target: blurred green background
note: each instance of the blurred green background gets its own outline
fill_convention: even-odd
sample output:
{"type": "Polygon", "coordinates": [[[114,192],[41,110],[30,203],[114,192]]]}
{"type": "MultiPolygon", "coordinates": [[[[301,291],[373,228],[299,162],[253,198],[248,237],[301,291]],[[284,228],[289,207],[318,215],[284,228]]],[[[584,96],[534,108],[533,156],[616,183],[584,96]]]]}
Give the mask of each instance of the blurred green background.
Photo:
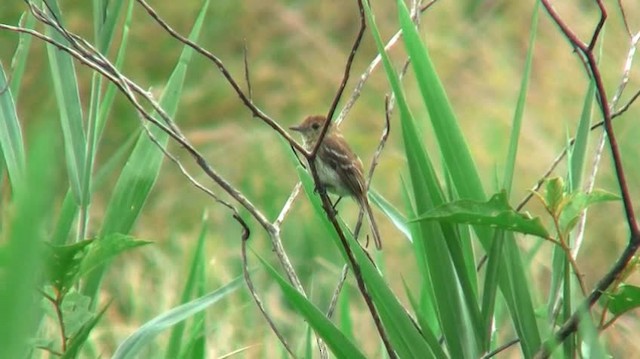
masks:
{"type": "MultiPolygon", "coordinates": [[[[286,128],[310,114],[326,113],[342,75],[344,64],[359,24],[355,1],[247,1],[217,0],[211,4],[199,43],[219,57],[239,82],[243,82],[243,47],[247,48],[254,102],[286,128]]],[[[533,1],[439,1],[420,18],[424,38],[477,161],[488,193],[498,191],[496,178],[503,165],[526,52],[533,1]]],[[[226,211],[188,183],[174,164],[167,162],[133,234],[157,243],[121,257],[108,271],[103,293],[104,301],[115,300],[94,334],[95,353],[107,357],[127,334],[150,318],[176,304],[205,211],[208,215],[209,237],[206,244],[211,289],[241,274],[239,228],[226,211]]],[[[206,155],[211,164],[273,220],[277,216],[298,178],[286,146],[269,127],[252,117],[211,62],[197,55],[191,63],[176,121],[193,144],[206,155]]],[[[587,86],[587,76],[577,56],[546,14],[541,14],[512,201],[518,203],[564,147],[576,127],[587,86]]],[[[317,230],[306,199],[299,197],[283,227],[284,244],[312,298],[322,308],[326,308],[342,264],[334,249],[317,230]]],[[[140,7],[136,6],[123,73],[158,96],[183,47],[161,31],[140,7]]],[[[275,340],[247,293],[238,293],[226,308],[210,313],[217,324],[207,341],[212,358],[245,346],[251,346],[241,357],[271,357],[281,352],[275,340]]],[[[620,203],[607,203],[590,209],[585,244],[577,260],[591,287],[609,267],[628,237],[620,203]]],[[[389,89],[383,72],[376,70],[342,127],[354,149],[368,166],[384,124],[384,95],[389,89]]],[[[58,121],[44,45],[34,40],[17,109],[26,133],[38,123],[58,121]]],[[[605,31],[601,62],[604,79],[610,99],[618,86],[630,42],[615,1],[606,1],[612,10],[605,31]]],[[[405,172],[397,121],[393,118],[390,138],[372,184],[376,190],[402,209],[401,177],[405,172]]],[[[614,121],[633,199],[640,198],[638,104],[614,121]]],[[[135,113],[123,97],[118,95],[100,146],[98,168],[124,145],[140,126],[135,113]]],[[[405,238],[377,211],[385,243],[384,264],[390,269],[388,280],[401,293],[402,279],[411,279],[412,265],[404,259],[410,254],[405,238]]],[[[289,315],[276,286],[259,270],[255,280],[276,320],[299,345],[304,341],[297,318],[289,315]]],[[[559,13],[587,40],[600,14],[590,0],[556,3],[559,13]]],[[[150,4],[179,32],[187,34],[202,3],[185,0],[177,2],[157,1],[150,4]]],[[[640,350],[640,344],[632,341],[640,327],[634,312],[605,333],[613,352],[622,355],[640,350]]],[[[65,24],[76,33],[92,38],[89,2],[62,2],[65,24]]],[[[377,53],[368,31],[356,59],[344,99],[349,95],[358,77],[377,53]]],[[[393,2],[373,1],[378,24],[387,38],[397,31],[397,16],[393,2]]],[[[117,173],[113,173],[94,195],[90,230],[97,231],[117,173]]],[[[547,287],[549,248],[547,244],[531,265],[531,277],[543,295],[547,287]]],[[[364,344],[367,353],[377,353],[377,337],[363,308],[353,308],[353,318],[372,339],[364,344]]],[[[618,193],[606,148],[595,186],[618,193]]],[[[0,34],[0,61],[8,68],[17,44],[17,36],[4,30],[0,34]]],[[[264,257],[271,257],[270,244],[255,221],[248,220],[252,226],[251,246],[264,257]]],[[[0,23],[16,24],[25,7],[20,1],[3,4],[0,23]]],[[[640,27],[640,2],[624,3],[632,31],[640,27]]],[[[624,104],[640,86],[637,64],[620,104],[624,104]]],[[[84,103],[88,104],[90,70],[78,65],[84,103]]],[[[203,183],[209,183],[180,148],[169,146],[203,183]]],[[[60,176],[65,176],[62,142],[51,143],[52,151],[60,152],[60,176]]],[[[400,43],[391,51],[399,68],[405,57],[400,43]]],[[[354,204],[341,204],[341,215],[353,220],[354,204]]],[[[418,93],[412,79],[404,84],[410,98],[418,93]]],[[[417,97],[413,109],[415,116],[427,116],[417,97]]],[[[534,200],[524,210],[544,215],[534,200]]],[[[425,143],[430,147],[430,128],[424,128],[425,143]]],[[[600,130],[593,131],[591,147],[598,141],[600,130]]],[[[520,243],[524,249],[534,245],[525,238],[520,243]]],[[[61,187],[57,201],[61,202],[67,187],[61,187]]],[[[555,172],[562,177],[564,164],[555,172]]]]}

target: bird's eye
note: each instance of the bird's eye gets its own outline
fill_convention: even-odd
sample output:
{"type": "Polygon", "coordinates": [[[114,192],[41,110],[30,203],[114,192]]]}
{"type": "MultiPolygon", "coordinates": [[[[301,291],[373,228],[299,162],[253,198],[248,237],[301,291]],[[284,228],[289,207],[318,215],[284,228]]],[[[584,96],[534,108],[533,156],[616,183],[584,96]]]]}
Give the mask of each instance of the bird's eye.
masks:
{"type": "Polygon", "coordinates": [[[318,123],[314,123],[313,125],[312,123],[312,127],[315,131],[316,130],[320,128],[320,124],[318,123]]]}

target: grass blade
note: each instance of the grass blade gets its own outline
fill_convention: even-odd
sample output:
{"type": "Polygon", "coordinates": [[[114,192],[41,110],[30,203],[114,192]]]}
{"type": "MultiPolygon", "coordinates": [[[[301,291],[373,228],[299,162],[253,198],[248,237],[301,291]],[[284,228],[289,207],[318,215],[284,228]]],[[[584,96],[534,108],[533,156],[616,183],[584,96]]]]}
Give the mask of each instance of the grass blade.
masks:
{"type": "Polygon", "coordinates": [[[17,115],[16,106],[12,94],[11,88],[9,87],[2,63],[0,61],[0,89],[5,89],[0,94],[0,147],[7,170],[12,189],[15,190],[23,181],[23,175],[25,163],[25,154],[21,126],[17,115]]]}
{"type": "Polygon", "coordinates": [[[160,315],[143,325],[123,341],[118,347],[112,358],[113,359],[135,358],[137,353],[146,345],[153,341],[156,336],[163,331],[172,326],[191,317],[195,314],[207,308],[225,298],[243,285],[242,277],[238,277],[226,285],[204,296],[174,308],[160,315]]]}

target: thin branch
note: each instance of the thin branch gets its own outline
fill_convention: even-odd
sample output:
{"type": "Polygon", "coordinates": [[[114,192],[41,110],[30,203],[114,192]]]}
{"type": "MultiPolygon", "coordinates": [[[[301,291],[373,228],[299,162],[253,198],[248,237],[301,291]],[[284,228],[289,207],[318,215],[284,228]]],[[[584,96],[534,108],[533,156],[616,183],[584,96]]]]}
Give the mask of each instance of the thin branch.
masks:
{"type": "MultiPolygon", "coordinates": [[[[336,217],[336,213],[326,191],[318,187],[320,196],[324,210],[333,226],[337,234],[347,256],[347,259],[354,273],[358,288],[368,308],[380,337],[384,344],[390,358],[397,358],[397,355],[393,349],[386,332],[383,326],[379,315],[363,279],[360,267],[342,229],[339,224],[336,217]]],[[[362,0],[358,0],[359,11],[361,23],[361,28],[357,36],[346,64],[345,74],[342,83],[333,101],[337,103],[347,81],[349,76],[350,68],[364,32],[364,11],[362,0]]],[[[319,146],[322,142],[323,138],[327,131],[331,118],[328,119],[325,123],[316,145],[312,151],[300,151],[307,161],[309,169],[315,183],[320,183],[315,160],[319,146]]],[[[331,106],[335,109],[335,103],[331,106]]],[[[334,110],[330,109],[329,114],[334,110]]]]}
{"type": "Polygon", "coordinates": [[[253,100],[253,95],[251,83],[250,79],[250,75],[248,61],[248,50],[247,46],[246,41],[246,39],[243,45],[243,57],[244,71],[247,88],[248,99],[251,101],[253,100]]]}
{"type": "Polygon", "coordinates": [[[173,37],[182,43],[190,47],[213,62],[226,80],[231,86],[245,106],[252,112],[253,116],[259,118],[283,137],[297,150],[302,152],[305,149],[296,141],[280,126],[271,118],[256,106],[251,100],[243,91],[240,86],[227,69],[221,60],[213,54],[177,32],[165,21],[156,13],[154,9],[143,0],[136,0],[159,25],[173,37]]]}
{"type": "MultiPolygon", "coordinates": [[[[380,54],[377,54],[365,70],[360,76],[359,80],[342,110],[335,120],[335,124],[340,124],[358,100],[362,90],[371,75],[381,62],[382,58],[380,54]]],[[[389,40],[384,47],[385,51],[388,51],[397,44],[402,35],[402,31],[398,30],[389,40]]],[[[418,19],[420,14],[427,10],[438,1],[436,0],[431,0],[430,2],[420,8],[419,13],[412,10],[411,17],[414,22],[418,19]]]]}
{"type": "MultiPolygon", "coordinates": [[[[593,50],[598,39],[605,22],[608,16],[607,12],[601,0],[596,0],[597,3],[600,9],[600,18],[598,23],[592,35],[592,37],[586,50],[583,50],[584,53],[593,53],[593,50]]],[[[577,46],[579,44],[574,44],[577,46]]]]}
{"type": "Polygon", "coordinates": [[[624,7],[622,3],[622,0],[618,0],[618,7],[620,11],[623,21],[625,28],[629,37],[632,37],[632,31],[631,31],[624,7]]]}
{"type": "Polygon", "coordinates": [[[337,302],[340,294],[346,281],[349,270],[349,265],[345,264],[342,269],[340,277],[334,291],[326,314],[327,318],[332,318],[336,307],[337,307],[337,302]]]}
{"type": "Polygon", "coordinates": [[[520,338],[516,338],[498,347],[494,350],[488,353],[481,357],[481,359],[488,359],[493,357],[499,354],[505,350],[520,342],[520,338]]]}
{"type": "Polygon", "coordinates": [[[578,50],[580,54],[586,58],[590,74],[595,83],[597,91],[604,123],[605,130],[609,140],[609,145],[617,179],[624,206],[625,213],[630,233],[628,245],[607,274],[603,277],[585,300],[555,334],[553,339],[546,341],[535,357],[547,358],[558,344],[563,342],[569,335],[577,330],[578,324],[583,313],[591,308],[622,272],[636,252],[640,244],[640,230],[636,219],[617,141],[612,124],[611,108],[608,104],[606,92],[596,59],[592,51],[602,26],[607,16],[606,10],[601,0],[596,0],[602,15],[589,45],[584,44],[561,18],[547,0],[542,0],[543,5],[553,20],[557,24],[564,35],[578,50]]]}
{"type": "Polygon", "coordinates": [[[241,252],[243,275],[249,291],[257,306],[270,327],[290,355],[294,358],[296,358],[295,354],[288,344],[284,336],[277,327],[267,312],[265,307],[256,290],[251,279],[249,270],[246,249],[247,241],[243,235],[243,239],[241,242],[241,252]]]}
{"type": "Polygon", "coordinates": [[[326,134],[331,124],[335,110],[350,76],[351,69],[354,59],[363,37],[366,25],[364,10],[362,0],[357,0],[359,12],[360,22],[359,30],[348,57],[341,82],[327,113],[327,120],[323,125],[322,130],[314,147],[307,158],[312,161],[314,160],[326,134]]]}
{"type": "Polygon", "coordinates": [[[328,128],[328,124],[332,119],[350,76],[352,64],[366,29],[366,24],[363,3],[362,5],[362,0],[358,0],[358,4],[360,23],[359,30],[348,57],[344,70],[343,77],[329,109],[326,117],[329,121],[324,126],[328,128]]]}

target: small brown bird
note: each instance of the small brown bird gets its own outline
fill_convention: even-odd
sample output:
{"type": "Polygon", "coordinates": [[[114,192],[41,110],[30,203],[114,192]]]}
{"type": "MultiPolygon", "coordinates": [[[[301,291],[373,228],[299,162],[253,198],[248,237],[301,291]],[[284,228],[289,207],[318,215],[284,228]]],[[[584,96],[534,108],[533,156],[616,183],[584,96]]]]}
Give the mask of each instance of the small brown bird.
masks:
{"type": "MultiPolygon", "coordinates": [[[[381,250],[382,246],[378,229],[368,200],[366,183],[364,178],[362,162],[351,149],[337,127],[331,124],[318,150],[316,160],[316,168],[321,185],[328,191],[339,196],[350,196],[354,198],[368,217],[376,248],[381,250]]],[[[301,133],[305,147],[309,152],[315,147],[327,117],[319,115],[307,117],[302,123],[297,126],[290,127],[290,129],[301,133]]]]}

